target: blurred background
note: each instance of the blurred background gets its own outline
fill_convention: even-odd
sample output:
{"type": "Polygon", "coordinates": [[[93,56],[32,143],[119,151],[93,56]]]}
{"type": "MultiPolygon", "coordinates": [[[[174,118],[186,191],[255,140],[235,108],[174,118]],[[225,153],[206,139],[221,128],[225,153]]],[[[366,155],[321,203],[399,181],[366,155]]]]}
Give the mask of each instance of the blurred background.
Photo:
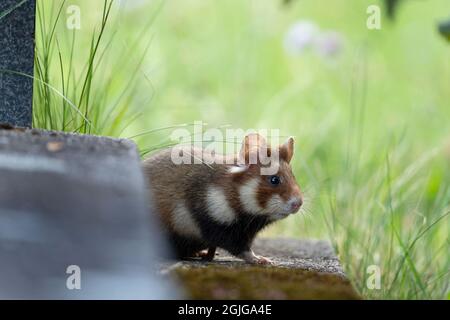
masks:
{"type": "Polygon", "coordinates": [[[450,43],[438,30],[439,23],[450,19],[450,2],[446,0],[332,0],[321,3],[311,0],[210,0],[159,1],[155,0],[92,1],[82,0],[37,0],[36,56],[33,123],[35,127],[129,138],[137,142],[143,156],[171,144],[169,136],[175,127],[189,128],[196,119],[208,123],[207,128],[280,129],[282,136],[295,136],[297,146],[292,166],[306,197],[305,211],[273,226],[265,232],[265,236],[287,236],[330,239],[347,273],[358,290],[368,298],[449,299],[450,154],[450,43]],[[366,11],[371,4],[380,8],[381,29],[369,29],[366,22],[374,13],[366,11]],[[381,288],[369,290],[370,265],[381,270],[381,288]]]}

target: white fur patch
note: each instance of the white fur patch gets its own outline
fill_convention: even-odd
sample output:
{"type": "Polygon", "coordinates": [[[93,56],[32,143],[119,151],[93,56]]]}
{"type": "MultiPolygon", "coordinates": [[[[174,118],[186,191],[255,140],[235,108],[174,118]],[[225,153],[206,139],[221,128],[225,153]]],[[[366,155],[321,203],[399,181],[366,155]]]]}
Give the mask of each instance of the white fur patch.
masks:
{"type": "Polygon", "coordinates": [[[184,204],[178,203],[175,207],[172,217],[172,222],[174,230],[179,234],[184,236],[197,238],[201,238],[201,231],[189,210],[188,210],[184,204]]]}
{"type": "Polygon", "coordinates": [[[279,195],[273,195],[269,200],[267,203],[266,207],[265,212],[269,214],[278,213],[284,213],[282,212],[286,211],[286,204],[279,195]]]}
{"type": "Polygon", "coordinates": [[[223,190],[219,187],[211,186],[208,188],[206,201],[207,205],[207,211],[209,216],[214,220],[219,223],[228,224],[232,223],[235,219],[236,215],[234,211],[230,206],[223,190]]]}
{"type": "Polygon", "coordinates": [[[240,187],[239,191],[240,199],[241,204],[246,212],[250,214],[263,214],[264,210],[259,204],[256,197],[256,193],[258,188],[259,182],[259,178],[253,178],[248,181],[240,187]]]}

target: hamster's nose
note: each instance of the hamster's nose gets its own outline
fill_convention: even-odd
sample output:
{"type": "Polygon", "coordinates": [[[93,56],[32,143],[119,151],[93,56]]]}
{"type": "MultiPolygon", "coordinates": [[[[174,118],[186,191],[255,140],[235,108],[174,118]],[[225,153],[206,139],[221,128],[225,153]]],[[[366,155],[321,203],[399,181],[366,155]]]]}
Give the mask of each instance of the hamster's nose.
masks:
{"type": "Polygon", "coordinates": [[[292,213],[294,213],[298,211],[302,205],[303,204],[303,200],[300,198],[294,198],[289,201],[290,208],[292,213]]]}

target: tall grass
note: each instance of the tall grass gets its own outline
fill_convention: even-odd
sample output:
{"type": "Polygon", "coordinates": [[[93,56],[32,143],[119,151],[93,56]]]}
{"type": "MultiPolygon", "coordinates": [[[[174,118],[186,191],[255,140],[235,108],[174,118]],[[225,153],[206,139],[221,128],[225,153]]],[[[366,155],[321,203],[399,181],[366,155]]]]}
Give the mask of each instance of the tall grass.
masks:
{"type": "MultiPolygon", "coordinates": [[[[114,0],[103,0],[101,7],[98,2],[92,6],[98,23],[93,23],[92,29],[86,31],[86,16],[91,3],[86,1],[78,3],[81,7],[82,29],[69,29],[66,25],[67,16],[66,9],[71,4],[66,1],[53,1],[37,0],[37,21],[33,126],[48,129],[82,133],[117,136],[140,115],[144,106],[137,106],[131,103],[136,97],[136,84],[140,81],[148,81],[140,69],[140,60],[147,54],[147,49],[135,53],[137,39],[127,46],[118,42],[115,38],[118,25],[112,25],[111,18],[114,0]],[[114,62],[108,61],[112,50],[114,54],[114,62]]],[[[149,43],[149,39],[139,39],[149,43]]]]}
{"type": "Polygon", "coordinates": [[[52,129],[129,137],[137,141],[143,154],[170,145],[169,133],[176,127],[190,128],[194,120],[202,120],[217,128],[228,124],[242,128],[281,128],[281,135],[294,135],[297,141],[293,167],[306,196],[304,213],[275,225],[266,235],[327,238],[331,241],[346,271],[356,288],[367,298],[443,299],[449,292],[450,162],[450,79],[449,48],[436,32],[435,22],[449,6],[445,0],[404,3],[394,23],[383,20],[382,31],[370,31],[365,28],[366,8],[372,2],[339,0],[328,2],[325,9],[314,1],[297,1],[286,7],[274,0],[248,2],[239,0],[151,2],[139,9],[121,10],[111,2],[73,1],[81,6],[84,17],[82,30],[67,31],[63,18],[66,2],[39,0],[38,9],[34,126],[52,129]],[[328,59],[307,51],[300,56],[291,56],[283,50],[282,41],[286,30],[298,19],[314,20],[321,28],[337,30],[345,37],[344,48],[339,56],[328,59]],[[370,265],[381,270],[381,288],[370,290],[370,265]]]}

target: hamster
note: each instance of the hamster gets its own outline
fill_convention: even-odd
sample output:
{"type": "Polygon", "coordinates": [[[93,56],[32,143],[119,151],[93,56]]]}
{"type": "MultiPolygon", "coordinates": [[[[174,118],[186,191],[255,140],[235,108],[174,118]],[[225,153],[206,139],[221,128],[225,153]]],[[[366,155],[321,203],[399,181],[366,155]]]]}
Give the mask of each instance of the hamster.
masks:
{"type": "Polygon", "coordinates": [[[302,193],[292,171],[290,164],[294,151],[294,139],[290,138],[275,150],[267,146],[265,139],[261,135],[253,133],[245,136],[239,155],[213,155],[200,148],[179,146],[159,151],[143,161],[144,174],[148,180],[151,196],[155,204],[156,211],[179,258],[200,257],[210,261],[214,259],[216,247],[224,249],[233,255],[249,263],[266,264],[273,263],[267,258],[255,255],[250,247],[257,233],[270,224],[299,211],[303,201],[302,193]],[[173,160],[173,154],[179,155],[185,153],[194,159],[203,159],[203,163],[195,164],[186,163],[176,164],[173,160]],[[277,154],[275,174],[264,175],[262,168],[267,168],[267,158],[272,154],[277,154]]]}

